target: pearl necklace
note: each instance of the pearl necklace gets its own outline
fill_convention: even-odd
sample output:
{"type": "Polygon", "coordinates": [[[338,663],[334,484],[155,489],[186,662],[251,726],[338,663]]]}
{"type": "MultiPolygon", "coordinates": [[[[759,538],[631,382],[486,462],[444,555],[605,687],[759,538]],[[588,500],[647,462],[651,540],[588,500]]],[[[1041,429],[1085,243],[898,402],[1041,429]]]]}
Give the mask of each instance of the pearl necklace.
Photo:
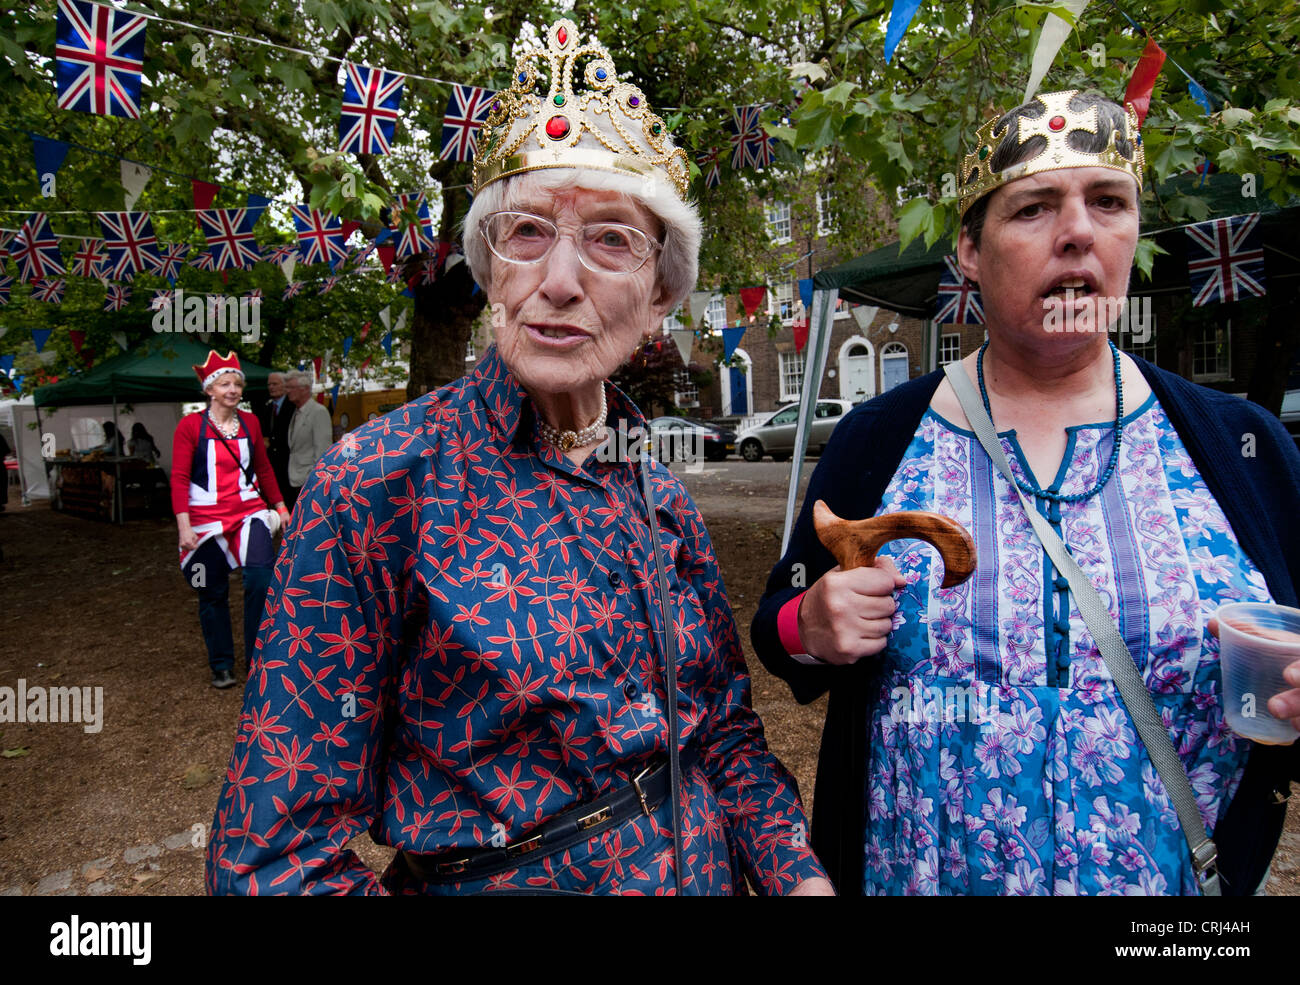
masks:
{"type": "MultiPolygon", "coordinates": [[[[1025,494],[1057,503],[1082,502],[1097,494],[1106,484],[1114,473],[1118,462],[1123,432],[1123,397],[1120,352],[1113,342],[1107,339],[1113,358],[1115,391],[1116,395],[1116,415],[1113,427],[1114,440],[1108,465],[1096,484],[1086,492],[1068,495],[1047,491],[1029,483],[1015,475],[1016,484],[1025,494]]],[[[983,356],[989,344],[986,340],[977,355],[977,375],[985,409],[991,421],[992,417],[990,403],[984,380],[983,367],[983,356]]]]}
{"type": "Polygon", "coordinates": [[[594,422],[588,426],[578,431],[569,430],[561,431],[551,425],[538,414],[538,433],[542,440],[556,447],[562,452],[567,452],[575,447],[582,447],[592,443],[604,433],[606,425],[607,407],[605,392],[602,384],[600,410],[594,422]]]}
{"type": "Polygon", "coordinates": [[[239,420],[237,414],[230,424],[224,425],[217,421],[209,408],[207,413],[208,419],[217,430],[226,438],[233,438],[239,433],[239,420]]]}

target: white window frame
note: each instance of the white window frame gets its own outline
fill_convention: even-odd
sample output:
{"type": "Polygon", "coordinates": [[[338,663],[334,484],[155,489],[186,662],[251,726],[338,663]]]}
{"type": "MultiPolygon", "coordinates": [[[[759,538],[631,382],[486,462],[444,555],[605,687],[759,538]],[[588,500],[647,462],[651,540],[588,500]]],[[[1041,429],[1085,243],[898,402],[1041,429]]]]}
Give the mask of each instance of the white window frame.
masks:
{"type": "Polygon", "coordinates": [[[778,380],[780,392],[778,399],[782,403],[799,399],[801,395],[806,364],[806,347],[804,352],[778,352],[778,380]],[[795,383],[795,390],[788,389],[788,383],[795,383]]]}
{"type": "Polygon", "coordinates": [[[726,326],[726,298],[720,295],[716,295],[709,300],[703,316],[704,323],[710,333],[720,333],[726,326]]]}
{"type": "Polygon", "coordinates": [[[674,372],[674,384],[675,388],[674,397],[676,406],[680,408],[699,407],[699,391],[697,385],[692,382],[690,378],[689,369],[679,369],[674,372]]]}
{"type": "Polygon", "coordinates": [[[838,224],[832,207],[833,193],[830,188],[818,190],[816,194],[817,220],[817,236],[822,237],[831,236],[838,232],[838,224]]]}
{"type": "Polygon", "coordinates": [[[785,200],[779,200],[768,205],[765,210],[768,237],[774,244],[779,245],[791,242],[792,238],[792,230],[791,207],[790,202],[785,200]]]}
{"type": "Polygon", "coordinates": [[[797,283],[786,281],[777,281],[768,293],[768,317],[778,317],[783,325],[790,325],[794,323],[798,298],[797,283]]]}
{"type": "Polygon", "coordinates": [[[906,361],[911,357],[907,347],[903,342],[896,340],[891,340],[881,347],[879,355],[880,361],[880,370],[881,392],[886,392],[884,387],[886,378],[885,369],[886,360],[902,358],[909,371],[904,378],[905,383],[910,377],[910,364],[906,361]]]}
{"type": "Polygon", "coordinates": [[[674,311],[665,316],[662,327],[665,335],[672,331],[681,329],[685,327],[680,318],[682,311],[680,304],[674,311]]]}
{"type": "Polygon", "coordinates": [[[467,340],[465,360],[466,363],[476,362],[478,358],[474,337],[472,333],[467,340]]]}
{"type": "Polygon", "coordinates": [[[961,360],[961,333],[945,333],[940,336],[939,355],[939,365],[944,366],[951,362],[961,360]],[[945,356],[945,348],[956,351],[945,356]]]}
{"type": "Polygon", "coordinates": [[[1231,318],[1225,318],[1221,327],[1216,321],[1208,320],[1202,323],[1192,337],[1192,379],[1196,382],[1224,381],[1232,379],[1231,356],[1231,318]],[[1222,360],[1217,359],[1213,370],[1206,372],[1198,372],[1196,368],[1200,347],[1221,344],[1223,350],[1222,360]],[[1221,343],[1216,338],[1213,342],[1206,340],[1209,335],[1217,335],[1221,330],[1223,338],[1221,343]]]}

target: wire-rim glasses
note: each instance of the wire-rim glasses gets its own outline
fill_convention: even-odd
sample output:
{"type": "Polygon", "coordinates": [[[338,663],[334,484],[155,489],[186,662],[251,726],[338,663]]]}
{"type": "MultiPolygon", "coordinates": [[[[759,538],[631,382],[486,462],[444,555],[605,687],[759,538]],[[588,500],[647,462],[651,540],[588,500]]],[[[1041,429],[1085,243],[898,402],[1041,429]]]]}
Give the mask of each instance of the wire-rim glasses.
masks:
{"type": "MultiPolygon", "coordinates": [[[[585,268],[597,273],[630,274],[639,269],[662,245],[637,227],[613,221],[584,222],[575,239],[577,256],[585,268]]],[[[560,232],[554,221],[531,213],[507,210],[491,213],[482,220],[480,231],[491,253],[499,259],[512,264],[529,265],[542,262],[550,255],[560,237],[560,232]]]]}

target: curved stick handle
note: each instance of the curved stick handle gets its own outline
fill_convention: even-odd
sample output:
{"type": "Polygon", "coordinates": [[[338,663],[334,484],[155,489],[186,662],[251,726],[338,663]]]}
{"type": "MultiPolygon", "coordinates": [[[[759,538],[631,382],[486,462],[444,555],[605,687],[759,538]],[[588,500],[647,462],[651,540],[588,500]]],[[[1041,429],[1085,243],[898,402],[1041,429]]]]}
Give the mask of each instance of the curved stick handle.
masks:
{"type": "Polygon", "coordinates": [[[941,587],[951,588],[967,580],[975,570],[976,560],[974,541],[968,531],[953,519],[936,513],[921,511],[902,511],[859,520],[844,520],[835,515],[821,499],[814,503],[814,527],[821,542],[845,570],[872,565],[880,547],[892,540],[910,538],[923,540],[934,547],[943,560],[944,576],[941,587]]]}

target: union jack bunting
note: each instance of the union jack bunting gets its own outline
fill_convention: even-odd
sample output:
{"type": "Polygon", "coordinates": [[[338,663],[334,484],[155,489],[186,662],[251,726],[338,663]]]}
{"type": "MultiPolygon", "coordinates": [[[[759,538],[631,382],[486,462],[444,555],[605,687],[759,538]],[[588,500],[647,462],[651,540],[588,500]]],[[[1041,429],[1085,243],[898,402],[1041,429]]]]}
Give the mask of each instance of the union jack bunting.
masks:
{"type": "Polygon", "coordinates": [[[405,264],[393,263],[386,272],[386,282],[395,284],[405,282],[405,264]]]}
{"type": "Polygon", "coordinates": [[[170,308],[173,302],[172,294],[169,290],[156,289],[150,302],[150,310],[157,311],[170,308]]]}
{"type": "Polygon", "coordinates": [[[129,301],[130,291],[127,286],[112,284],[107,287],[105,300],[104,311],[117,311],[126,307],[129,301]]]}
{"type": "Polygon", "coordinates": [[[201,211],[195,213],[214,259],[214,269],[222,270],[234,268],[244,269],[263,259],[254,239],[253,227],[263,211],[242,208],[201,211]]]}
{"type": "Polygon", "coordinates": [[[195,257],[189,261],[190,265],[198,270],[212,271],[216,269],[214,257],[210,251],[202,251],[195,257]]]}
{"type": "Polygon", "coordinates": [[[339,276],[329,276],[324,279],[318,291],[318,295],[323,295],[331,291],[336,285],[339,279],[339,276]]]}
{"type": "Polygon", "coordinates": [[[157,241],[148,212],[102,212],[97,214],[104,233],[104,244],[109,256],[108,262],[101,267],[101,273],[107,278],[120,281],[132,279],[136,272],[156,272],[161,262],[157,241]]]}
{"type": "Polygon", "coordinates": [[[1248,295],[1261,296],[1266,295],[1262,246],[1259,238],[1258,212],[1200,223],[1185,228],[1190,241],[1188,249],[1188,268],[1194,306],[1203,306],[1208,303],[1237,301],[1248,295]]]}
{"type": "Polygon", "coordinates": [[[292,205],[291,212],[298,235],[300,256],[304,263],[329,262],[345,258],[347,254],[343,239],[341,223],[336,219],[331,223],[325,214],[305,206],[292,205]]]}
{"type": "Polygon", "coordinates": [[[293,281],[286,285],[282,295],[282,300],[287,300],[299,294],[305,282],[300,281],[293,281]]]}
{"type": "Polygon", "coordinates": [[[259,288],[255,288],[246,295],[244,296],[253,304],[260,305],[263,298],[263,291],[259,288]]]}
{"type": "Polygon", "coordinates": [[[939,282],[936,310],[932,320],[937,324],[983,324],[985,320],[978,286],[967,279],[960,269],[955,255],[946,255],[939,282]]]}
{"type": "Polygon", "coordinates": [[[188,244],[173,244],[173,245],[161,248],[159,252],[160,260],[156,271],[158,275],[165,278],[173,284],[179,275],[181,267],[184,263],[190,249],[188,244]]]}
{"type": "Polygon", "coordinates": [[[103,240],[83,237],[80,247],[75,253],[72,259],[71,273],[77,276],[89,278],[97,278],[100,274],[100,266],[108,259],[103,250],[103,240]]]}
{"type": "Polygon", "coordinates": [[[10,297],[10,291],[14,277],[0,274],[0,306],[8,305],[10,297]]]}
{"type": "Polygon", "coordinates": [[[395,248],[395,259],[401,259],[431,250],[433,236],[427,203],[423,192],[397,195],[393,211],[398,239],[395,248]]]}
{"type": "Polygon", "coordinates": [[[762,105],[733,107],[733,119],[729,125],[733,169],[737,170],[750,165],[756,170],[761,170],[772,163],[774,157],[775,139],[768,136],[763,129],[760,119],[762,105]]]}
{"type": "Polygon", "coordinates": [[[281,244],[273,247],[269,247],[265,255],[266,260],[277,265],[299,252],[299,246],[292,244],[281,244]]]}
{"type": "Polygon", "coordinates": [[[706,153],[701,155],[697,159],[697,163],[701,170],[706,188],[717,187],[721,182],[720,164],[721,156],[721,150],[715,147],[706,153]]]}
{"type": "Polygon", "coordinates": [[[56,49],[58,104],[61,109],[81,111],[102,115],[114,115],[135,119],[140,117],[140,98],[146,19],[142,16],[81,0],[58,0],[56,49]]]}
{"type": "Polygon", "coordinates": [[[345,63],[345,85],[340,124],[340,150],[346,152],[380,154],[389,153],[398,113],[405,76],[399,73],[345,63]]]}
{"type": "Polygon", "coordinates": [[[66,283],[64,279],[48,279],[38,281],[32,285],[33,289],[32,297],[36,300],[48,303],[58,304],[62,301],[66,283]]]}
{"type": "Polygon", "coordinates": [[[440,261],[436,258],[430,258],[423,261],[421,265],[421,274],[420,283],[424,285],[428,285],[435,282],[440,268],[440,261]]]}
{"type": "Polygon", "coordinates": [[[47,214],[34,212],[23,224],[11,243],[12,258],[18,266],[20,280],[29,283],[66,272],[58,246],[58,240],[51,230],[47,214]]]}
{"type": "Polygon", "coordinates": [[[469,85],[453,85],[442,127],[442,137],[441,160],[472,161],[476,153],[479,132],[490,111],[495,92],[469,85]]]}

